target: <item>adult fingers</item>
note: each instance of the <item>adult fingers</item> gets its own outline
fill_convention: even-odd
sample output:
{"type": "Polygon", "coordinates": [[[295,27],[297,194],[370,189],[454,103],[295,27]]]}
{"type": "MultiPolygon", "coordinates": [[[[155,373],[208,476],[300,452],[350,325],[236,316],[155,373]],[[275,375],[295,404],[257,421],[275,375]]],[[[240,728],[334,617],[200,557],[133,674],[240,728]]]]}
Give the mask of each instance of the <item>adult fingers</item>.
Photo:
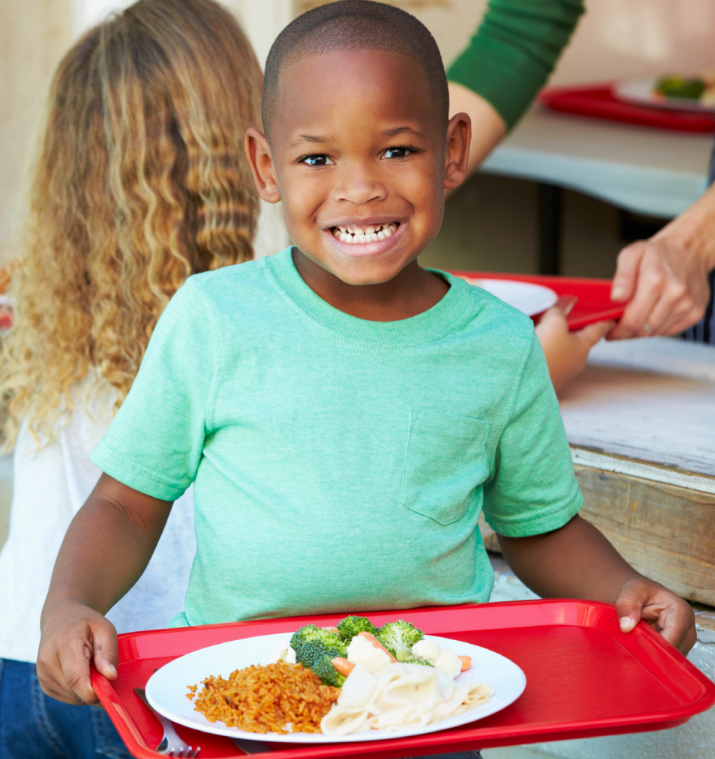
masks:
{"type": "Polygon", "coordinates": [[[647,249],[646,243],[639,241],[623,249],[618,256],[616,272],[613,279],[611,293],[611,299],[618,302],[630,300],[636,292],[637,279],[641,260],[647,249]]]}
{"type": "Polygon", "coordinates": [[[706,291],[701,297],[698,287],[698,292],[691,292],[686,283],[671,274],[666,282],[661,295],[647,319],[648,324],[653,334],[660,335],[673,334],[668,330],[672,324],[676,324],[682,321],[694,323],[700,319],[707,303],[708,294],[706,291]]]}
{"type": "Polygon", "coordinates": [[[710,289],[706,279],[696,281],[686,294],[671,311],[659,328],[659,334],[667,336],[678,334],[699,321],[704,315],[710,296],[710,289]]]}
{"type": "Polygon", "coordinates": [[[646,268],[642,267],[638,279],[637,291],[633,299],[628,305],[616,328],[609,335],[610,340],[631,338],[640,334],[647,323],[653,308],[660,298],[665,284],[665,274],[657,267],[646,268]]]}

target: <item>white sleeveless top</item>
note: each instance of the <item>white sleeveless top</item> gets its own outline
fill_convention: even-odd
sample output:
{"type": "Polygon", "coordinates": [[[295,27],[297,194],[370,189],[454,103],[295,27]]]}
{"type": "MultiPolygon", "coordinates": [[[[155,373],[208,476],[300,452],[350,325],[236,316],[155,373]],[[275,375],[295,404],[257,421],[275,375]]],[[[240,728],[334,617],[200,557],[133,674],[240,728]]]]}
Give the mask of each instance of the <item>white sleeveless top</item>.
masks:
{"type": "MultiPolygon", "coordinates": [[[[81,383],[73,394],[75,405],[68,423],[61,430],[56,441],[39,450],[25,423],[20,430],[14,454],[14,484],[8,538],[0,553],[0,657],[35,663],[40,639],[40,617],[57,554],[69,524],[96,484],[101,472],[90,460],[89,455],[105,433],[111,419],[116,394],[113,388],[104,388],[87,405],[83,396],[87,383],[81,383]]],[[[107,615],[119,632],[167,627],[172,617],[183,610],[184,596],[195,551],[192,491],[188,490],[174,505],[159,544],[144,574],[132,589],[107,615]]]]}

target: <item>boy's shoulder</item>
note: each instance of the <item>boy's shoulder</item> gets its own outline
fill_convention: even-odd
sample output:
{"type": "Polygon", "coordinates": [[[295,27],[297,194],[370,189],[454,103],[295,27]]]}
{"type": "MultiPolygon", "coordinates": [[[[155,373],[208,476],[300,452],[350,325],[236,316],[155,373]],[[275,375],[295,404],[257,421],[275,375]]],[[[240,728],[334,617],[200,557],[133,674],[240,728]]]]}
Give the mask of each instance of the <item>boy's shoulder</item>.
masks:
{"type": "Polygon", "coordinates": [[[274,269],[278,260],[290,255],[290,249],[286,249],[277,254],[193,275],[186,280],[188,287],[200,293],[200,297],[204,302],[222,308],[228,301],[235,306],[242,304],[247,306],[257,298],[263,300],[270,295],[277,292],[274,269]]]}
{"type": "Polygon", "coordinates": [[[262,258],[228,266],[215,270],[192,275],[187,281],[207,293],[227,287],[241,286],[252,281],[259,281],[266,278],[269,273],[268,261],[269,257],[262,258]]]}

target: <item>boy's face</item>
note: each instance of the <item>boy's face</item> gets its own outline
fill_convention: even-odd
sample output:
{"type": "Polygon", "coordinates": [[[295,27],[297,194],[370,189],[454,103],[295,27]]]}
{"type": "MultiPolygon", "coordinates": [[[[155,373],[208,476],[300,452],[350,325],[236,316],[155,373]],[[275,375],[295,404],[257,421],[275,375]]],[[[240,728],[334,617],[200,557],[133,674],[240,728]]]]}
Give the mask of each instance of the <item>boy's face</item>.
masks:
{"type": "Polygon", "coordinates": [[[270,146],[255,129],[246,140],[260,194],[268,201],[282,200],[287,231],[300,251],[318,266],[348,285],[382,284],[391,280],[421,253],[437,234],[443,218],[444,188],[457,186],[465,176],[470,126],[464,116],[454,118],[446,130],[423,70],[412,58],[394,53],[372,50],[364,51],[339,51],[308,57],[286,66],[281,73],[278,104],[271,128],[270,146]]]}

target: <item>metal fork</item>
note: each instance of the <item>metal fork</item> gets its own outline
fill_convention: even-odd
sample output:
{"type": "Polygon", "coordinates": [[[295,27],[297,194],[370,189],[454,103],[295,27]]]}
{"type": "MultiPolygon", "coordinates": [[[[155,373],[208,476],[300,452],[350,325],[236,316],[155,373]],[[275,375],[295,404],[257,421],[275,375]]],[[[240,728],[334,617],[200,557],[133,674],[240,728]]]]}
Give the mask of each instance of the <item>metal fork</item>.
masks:
{"type": "Polygon", "coordinates": [[[160,743],[156,749],[158,753],[173,757],[179,757],[192,759],[198,757],[200,753],[200,747],[194,749],[182,740],[176,732],[171,721],[154,710],[147,700],[144,688],[134,688],[134,691],[160,722],[164,730],[164,735],[160,743]]]}
{"type": "Polygon", "coordinates": [[[568,316],[578,301],[578,296],[572,295],[559,295],[554,305],[554,306],[559,308],[563,312],[564,316],[568,316]]]}

